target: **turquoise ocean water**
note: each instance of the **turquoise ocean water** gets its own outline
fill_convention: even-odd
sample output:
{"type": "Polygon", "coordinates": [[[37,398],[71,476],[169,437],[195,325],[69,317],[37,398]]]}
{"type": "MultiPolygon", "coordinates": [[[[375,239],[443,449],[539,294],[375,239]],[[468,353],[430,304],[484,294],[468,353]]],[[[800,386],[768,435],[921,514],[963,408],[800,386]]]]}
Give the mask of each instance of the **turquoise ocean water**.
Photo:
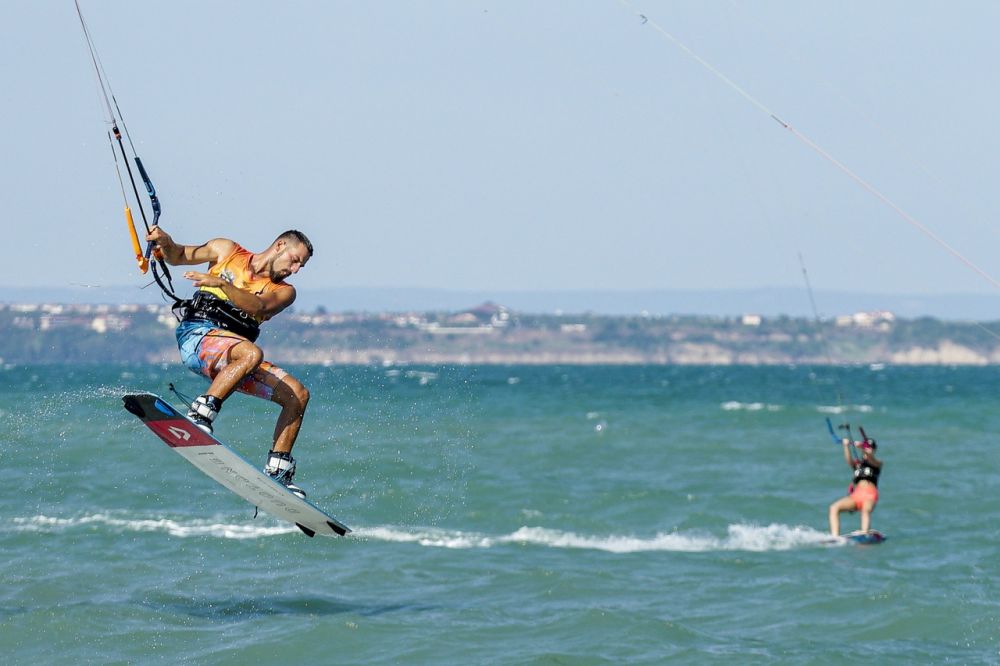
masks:
{"type": "MultiPolygon", "coordinates": [[[[313,400],[297,449],[300,482],[313,500],[356,530],[346,539],[311,538],[262,514],[200,474],[121,408],[120,395],[130,389],[165,393],[168,381],[196,394],[203,384],[177,365],[153,368],[9,367],[0,372],[0,441],[7,481],[0,490],[0,653],[5,664],[175,663],[582,663],[1000,663],[1000,440],[1000,370],[993,368],[873,368],[512,367],[292,368],[312,390],[313,400]],[[824,428],[825,416],[867,427],[885,463],[873,525],[890,537],[880,546],[823,546],[827,505],[845,492],[851,473],[824,428]]],[[[238,395],[225,404],[216,433],[250,459],[262,462],[276,415],[275,406],[238,395]]],[[[857,529],[857,516],[845,516],[845,529],[857,529]]]]}

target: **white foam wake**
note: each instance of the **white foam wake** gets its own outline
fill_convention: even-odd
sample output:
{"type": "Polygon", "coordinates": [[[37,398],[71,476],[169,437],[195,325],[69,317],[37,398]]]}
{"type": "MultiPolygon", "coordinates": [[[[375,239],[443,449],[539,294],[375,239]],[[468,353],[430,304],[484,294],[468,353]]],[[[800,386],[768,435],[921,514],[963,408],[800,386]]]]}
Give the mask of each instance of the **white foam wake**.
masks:
{"type": "Polygon", "coordinates": [[[648,538],[621,535],[591,536],[541,527],[522,527],[510,534],[492,536],[478,533],[432,528],[415,529],[392,527],[358,528],[355,535],[375,540],[414,543],[424,546],[456,549],[487,548],[508,544],[516,544],[558,548],[597,550],[615,553],[630,553],[654,551],[679,552],[742,551],[772,551],[822,545],[828,538],[827,534],[808,527],[774,524],[767,526],[738,524],[729,526],[725,538],[701,533],[661,533],[648,538]]]}
{"type": "Polygon", "coordinates": [[[13,530],[50,533],[66,531],[83,527],[107,527],[124,532],[162,532],[179,537],[210,536],[229,539],[251,539],[299,531],[295,526],[271,523],[267,524],[228,523],[217,520],[195,519],[183,521],[166,518],[154,518],[140,519],[114,516],[106,513],[100,513],[70,518],[61,518],[42,515],[27,517],[15,517],[12,522],[13,530]]]}
{"type": "MultiPolygon", "coordinates": [[[[510,545],[605,551],[613,553],[746,551],[761,552],[828,545],[828,534],[805,526],[736,524],[728,526],[726,535],[721,537],[698,531],[661,533],[648,537],[625,535],[586,535],[551,528],[524,526],[508,534],[492,535],[476,532],[428,527],[403,527],[395,526],[357,527],[351,536],[376,541],[418,544],[425,547],[456,549],[487,549],[510,545]]],[[[120,532],[160,532],[176,537],[210,537],[242,540],[262,538],[298,532],[297,528],[263,516],[253,522],[235,523],[217,519],[198,519],[180,520],[162,517],[143,518],[119,517],[106,512],[69,518],[46,516],[14,517],[6,529],[22,532],[57,533],[71,530],[104,528],[120,532]]]]}

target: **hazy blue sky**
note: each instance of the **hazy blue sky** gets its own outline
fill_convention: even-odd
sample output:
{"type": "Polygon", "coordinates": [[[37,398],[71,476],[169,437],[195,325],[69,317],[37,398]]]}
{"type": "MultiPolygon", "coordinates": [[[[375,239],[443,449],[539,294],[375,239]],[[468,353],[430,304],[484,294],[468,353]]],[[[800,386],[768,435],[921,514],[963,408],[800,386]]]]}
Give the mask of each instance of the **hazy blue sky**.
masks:
{"type": "MultiPolygon", "coordinates": [[[[893,1],[632,1],[649,23],[615,0],[398,2],[153,2],[80,0],[125,118],[164,203],[163,227],[184,243],[224,235],[259,250],[284,228],[297,227],[313,237],[318,254],[296,281],[301,289],[349,286],[400,286],[463,289],[694,289],[802,285],[797,253],[803,252],[815,287],[884,292],[993,292],[991,287],[652,28],[657,23],[992,274],[998,247],[998,85],[1000,3],[893,1]]],[[[3,68],[1,213],[7,249],[0,285],[137,284],[95,79],[72,1],[0,2],[0,60],[3,68]]]]}

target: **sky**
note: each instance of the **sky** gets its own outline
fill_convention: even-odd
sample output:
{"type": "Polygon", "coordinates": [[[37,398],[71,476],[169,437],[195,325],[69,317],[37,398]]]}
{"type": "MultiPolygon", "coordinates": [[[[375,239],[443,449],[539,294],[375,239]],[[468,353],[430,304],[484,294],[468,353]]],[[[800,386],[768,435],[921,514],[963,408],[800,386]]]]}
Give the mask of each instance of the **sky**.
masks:
{"type": "MultiPolygon", "coordinates": [[[[995,293],[998,288],[914,227],[919,222],[992,276],[1000,247],[997,124],[1000,3],[965,1],[674,0],[356,2],[155,2],[80,0],[86,19],[127,125],[163,203],[162,226],[180,242],[195,244],[220,235],[260,251],[285,228],[298,228],[312,238],[317,254],[293,281],[300,290],[357,287],[493,290],[696,290],[802,286],[801,253],[814,288],[907,294],[995,293]],[[769,116],[773,113],[907,212],[910,222],[769,116]]],[[[128,240],[100,94],[72,0],[0,1],[0,60],[3,73],[0,216],[8,247],[0,286],[141,285],[128,240]]]]}

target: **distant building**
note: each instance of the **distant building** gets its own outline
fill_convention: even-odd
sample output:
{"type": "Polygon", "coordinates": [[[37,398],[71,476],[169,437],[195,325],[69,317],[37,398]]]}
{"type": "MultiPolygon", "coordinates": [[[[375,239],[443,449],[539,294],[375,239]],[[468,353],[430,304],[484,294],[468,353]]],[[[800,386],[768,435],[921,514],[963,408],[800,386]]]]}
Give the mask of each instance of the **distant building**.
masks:
{"type": "Polygon", "coordinates": [[[757,327],[761,325],[763,319],[761,315],[753,314],[743,314],[741,321],[744,326],[757,327]]]}
{"type": "Polygon", "coordinates": [[[896,318],[892,312],[883,310],[877,310],[879,311],[859,312],[849,315],[841,315],[836,318],[835,322],[837,326],[842,327],[873,328],[884,331],[889,329],[896,318]]]}
{"type": "Polygon", "coordinates": [[[94,317],[91,322],[91,329],[101,334],[105,334],[109,331],[121,332],[129,328],[131,323],[130,319],[114,315],[100,316],[94,317]]]}
{"type": "Polygon", "coordinates": [[[466,325],[471,326],[480,324],[480,320],[478,316],[471,312],[464,312],[448,317],[447,324],[461,326],[466,325]]]}
{"type": "Polygon", "coordinates": [[[507,307],[488,301],[467,311],[463,314],[473,315],[478,323],[491,326],[495,328],[501,328],[510,324],[510,313],[507,307]]]}

